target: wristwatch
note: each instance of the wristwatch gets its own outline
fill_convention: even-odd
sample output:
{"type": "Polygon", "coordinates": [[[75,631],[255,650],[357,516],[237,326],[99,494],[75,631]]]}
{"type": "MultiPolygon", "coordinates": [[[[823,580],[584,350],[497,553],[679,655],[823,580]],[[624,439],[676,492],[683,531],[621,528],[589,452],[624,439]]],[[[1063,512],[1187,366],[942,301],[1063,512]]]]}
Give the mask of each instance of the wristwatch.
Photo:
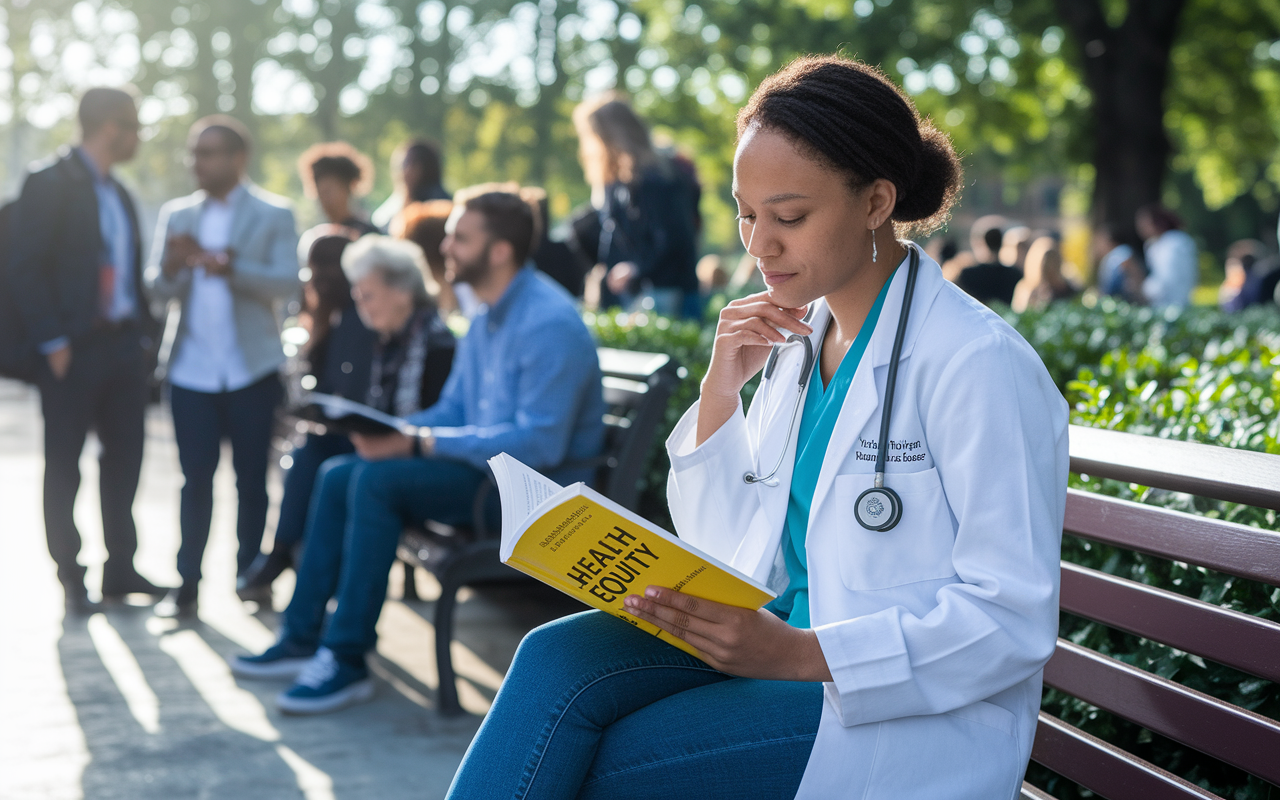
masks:
{"type": "Polygon", "coordinates": [[[424,442],[432,437],[431,428],[427,427],[420,427],[415,429],[411,435],[411,452],[414,457],[423,457],[427,454],[424,451],[424,442]]]}

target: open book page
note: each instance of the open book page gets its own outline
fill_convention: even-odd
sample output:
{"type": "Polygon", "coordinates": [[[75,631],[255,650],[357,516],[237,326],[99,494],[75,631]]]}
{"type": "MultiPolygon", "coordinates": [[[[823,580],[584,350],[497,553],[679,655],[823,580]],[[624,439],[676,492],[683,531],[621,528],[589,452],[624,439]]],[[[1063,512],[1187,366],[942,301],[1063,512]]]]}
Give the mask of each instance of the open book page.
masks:
{"type": "Polygon", "coordinates": [[[774,596],[765,586],[579,483],[561,488],[505,454],[490,461],[498,480],[503,497],[504,517],[501,554],[503,562],[556,588],[590,606],[602,610],[697,656],[690,646],[626,612],[623,600],[629,594],[642,594],[646,586],[665,586],[704,599],[756,610],[774,596]],[[507,493],[517,495],[508,517],[507,493]],[[509,478],[519,466],[521,481],[509,478]],[[522,509],[528,516],[519,520],[522,509]]]}
{"type": "Polygon", "coordinates": [[[322,393],[311,392],[304,399],[306,403],[318,406],[327,418],[334,420],[353,415],[369,419],[395,430],[406,432],[414,426],[405,420],[343,397],[322,393]]]}
{"type": "Polygon", "coordinates": [[[509,556],[517,538],[525,523],[537,508],[563,488],[559,485],[504,452],[488,461],[500,494],[502,525],[501,557],[505,560],[509,556]]]}

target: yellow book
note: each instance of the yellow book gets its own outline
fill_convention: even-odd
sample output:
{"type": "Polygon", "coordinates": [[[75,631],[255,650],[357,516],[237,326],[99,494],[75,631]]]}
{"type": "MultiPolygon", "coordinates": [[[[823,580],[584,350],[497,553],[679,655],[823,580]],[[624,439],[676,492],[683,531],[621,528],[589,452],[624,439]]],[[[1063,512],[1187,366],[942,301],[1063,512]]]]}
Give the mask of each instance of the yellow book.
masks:
{"type": "Polygon", "coordinates": [[[775,597],[773,593],[756,581],[631,512],[580,482],[564,488],[505,453],[488,460],[499,490],[502,512],[501,561],[589,605],[611,614],[691,654],[697,655],[691,646],[660,629],[627,613],[622,602],[628,594],[642,595],[648,585],[670,588],[699,598],[756,610],[775,597]]]}

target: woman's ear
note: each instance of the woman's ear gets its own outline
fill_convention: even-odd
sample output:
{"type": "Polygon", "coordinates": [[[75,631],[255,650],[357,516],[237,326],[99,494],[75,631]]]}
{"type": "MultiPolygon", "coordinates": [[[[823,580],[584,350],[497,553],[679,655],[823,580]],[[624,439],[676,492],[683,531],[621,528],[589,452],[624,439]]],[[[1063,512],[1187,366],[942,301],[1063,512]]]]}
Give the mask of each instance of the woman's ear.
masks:
{"type": "Polygon", "coordinates": [[[866,197],[868,221],[867,225],[868,229],[878,229],[891,217],[896,206],[897,196],[897,188],[893,182],[884,178],[874,180],[866,191],[866,197]]]}

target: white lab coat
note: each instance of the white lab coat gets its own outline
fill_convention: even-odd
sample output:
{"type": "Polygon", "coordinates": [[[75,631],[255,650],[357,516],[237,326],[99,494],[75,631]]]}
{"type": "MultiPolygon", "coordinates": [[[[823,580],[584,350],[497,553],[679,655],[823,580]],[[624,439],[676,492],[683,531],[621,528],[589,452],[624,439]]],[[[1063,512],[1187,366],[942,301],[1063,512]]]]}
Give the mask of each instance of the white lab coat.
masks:
{"type": "MultiPolygon", "coordinates": [[[[857,370],[827,449],[813,498],[806,542],[812,624],[830,669],[820,727],[797,797],[911,800],[1015,799],[1031,749],[1040,701],[1043,666],[1054,650],[1058,621],[1059,557],[1068,472],[1067,406],[1032,347],[1000,318],[943,278],[937,263],[922,255],[897,381],[885,483],[902,497],[904,511],[898,527],[880,534],[863,529],[853,517],[855,498],[872,483],[887,372],[907,275],[906,261],[895,273],[871,341],[857,370]]],[[[695,448],[697,403],[685,414],[667,442],[672,466],[667,489],[672,514],[679,536],[779,591],[786,583],[780,550],[797,437],[786,433],[796,399],[802,347],[783,349],[771,380],[764,380],[745,417],[741,409],[705,442],[695,448]],[[777,486],[744,483],[744,472],[768,473],[786,446],[777,486]]],[[[831,313],[820,299],[812,317],[814,352],[831,313]]]]}

